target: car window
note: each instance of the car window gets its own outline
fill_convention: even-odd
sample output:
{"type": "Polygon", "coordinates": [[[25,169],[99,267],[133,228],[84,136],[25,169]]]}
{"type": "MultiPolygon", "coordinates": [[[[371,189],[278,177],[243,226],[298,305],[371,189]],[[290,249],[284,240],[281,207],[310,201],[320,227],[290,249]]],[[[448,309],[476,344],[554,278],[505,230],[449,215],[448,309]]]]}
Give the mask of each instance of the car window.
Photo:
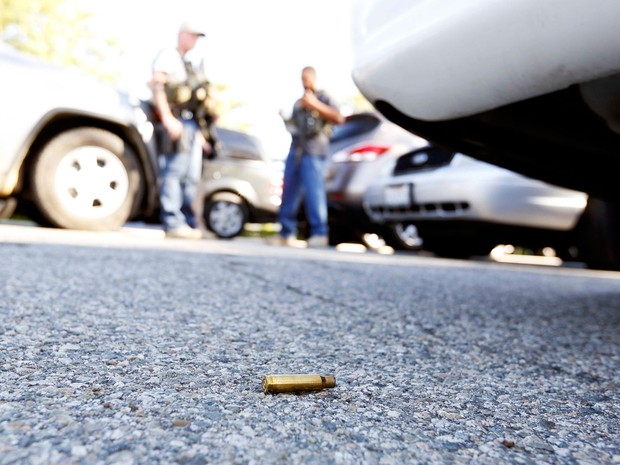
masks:
{"type": "Polygon", "coordinates": [[[437,147],[426,147],[426,148],[415,150],[398,158],[393,171],[395,175],[400,175],[420,170],[442,166],[449,164],[454,156],[453,152],[437,147]]]}
{"type": "Polygon", "coordinates": [[[222,144],[224,149],[222,155],[227,158],[231,159],[246,160],[263,160],[264,158],[262,145],[258,139],[248,134],[238,131],[231,130],[217,127],[216,137],[222,144]]]}

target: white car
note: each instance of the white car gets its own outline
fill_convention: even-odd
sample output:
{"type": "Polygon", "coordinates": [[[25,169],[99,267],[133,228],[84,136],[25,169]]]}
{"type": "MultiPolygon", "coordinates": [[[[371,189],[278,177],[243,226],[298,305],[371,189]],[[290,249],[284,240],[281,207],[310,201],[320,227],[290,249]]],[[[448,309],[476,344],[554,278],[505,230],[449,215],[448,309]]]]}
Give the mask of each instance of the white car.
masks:
{"type": "Polygon", "coordinates": [[[217,138],[220,143],[217,157],[203,161],[202,179],[198,185],[194,206],[199,223],[211,231],[218,237],[224,239],[231,239],[242,233],[247,223],[267,223],[277,221],[277,215],[281,203],[284,163],[269,156],[259,138],[240,131],[217,127],[217,138]]]}
{"type": "Polygon", "coordinates": [[[417,233],[424,249],[441,256],[462,257],[488,254],[497,244],[510,244],[534,248],[553,247],[566,258],[571,250],[578,250],[579,242],[578,226],[589,197],[584,193],[554,186],[472,158],[462,154],[456,154],[434,147],[428,147],[403,156],[396,160],[392,175],[380,178],[367,189],[364,199],[365,210],[371,219],[381,224],[403,225],[403,232],[417,233]]]}
{"type": "Polygon", "coordinates": [[[350,115],[344,124],[335,127],[330,146],[330,158],[326,171],[326,188],[329,217],[329,228],[330,242],[334,245],[342,242],[359,241],[364,242],[368,234],[376,234],[385,235],[384,228],[376,229],[376,223],[370,222],[363,208],[363,198],[366,188],[378,176],[384,172],[384,168],[400,156],[411,151],[429,145],[425,140],[414,135],[373,112],[350,115]]]}
{"type": "Polygon", "coordinates": [[[360,91],[387,118],[436,145],[480,159],[547,182],[588,193],[587,215],[592,217],[592,236],[596,242],[605,242],[607,251],[600,260],[620,266],[620,213],[615,205],[620,199],[620,110],[620,27],[620,3],[616,0],[521,0],[517,1],[473,0],[465,2],[458,0],[353,0],[352,40],[354,55],[352,76],[360,91]]]}
{"type": "Polygon", "coordinates": [[[3,73],[0,94],[0,218],[9,217],[17,205],[23,213],[42,224],[71,229],[102,230],[116,229],[130,219],[151,218],[157,207],[157,168],[155,154],[150,145],[152,128],[146,117],[143,103],[125,93],[74,70],[50,65],[0,42],[0,65],[3,73]]]}

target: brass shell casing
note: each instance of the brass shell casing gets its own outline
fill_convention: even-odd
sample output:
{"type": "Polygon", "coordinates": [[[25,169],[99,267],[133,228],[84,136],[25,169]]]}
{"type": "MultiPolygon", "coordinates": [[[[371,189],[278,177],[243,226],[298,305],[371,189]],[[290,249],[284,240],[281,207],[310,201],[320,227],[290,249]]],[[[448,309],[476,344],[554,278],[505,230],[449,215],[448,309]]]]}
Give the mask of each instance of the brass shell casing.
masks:
{"type": "Polygon", "coordinates": [[[262,377],[262,386],[264,394],[271,393],[278,393],[304,391],[314,391],[321,390],[325,388],[332,388],[336,386],[336,382],[335,377],[331,375],[305,374],[285,374],[283,375],[267,375],[262,377]]]}

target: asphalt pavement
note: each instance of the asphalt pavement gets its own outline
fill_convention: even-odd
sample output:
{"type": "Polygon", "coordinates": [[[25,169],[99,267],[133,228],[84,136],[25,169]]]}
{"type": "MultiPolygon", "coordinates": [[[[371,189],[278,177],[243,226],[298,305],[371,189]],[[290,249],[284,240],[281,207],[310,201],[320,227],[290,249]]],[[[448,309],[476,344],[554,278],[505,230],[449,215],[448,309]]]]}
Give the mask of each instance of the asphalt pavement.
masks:
{"type": "Polygon", "coordinates": [[[130,229],[119,233],[85,233],[0,224],[0,465],[113,464],[394,464],[620,464],[620,273],[471,261],[443,260],[423,256],[293,249],[265,245],[257,239],[187,241],[163,239],[159,231],[130,229]],[[260,385],[263,374],[312,373],[335,375],[337,387],[306,393],[264,394],[260,385]]]}

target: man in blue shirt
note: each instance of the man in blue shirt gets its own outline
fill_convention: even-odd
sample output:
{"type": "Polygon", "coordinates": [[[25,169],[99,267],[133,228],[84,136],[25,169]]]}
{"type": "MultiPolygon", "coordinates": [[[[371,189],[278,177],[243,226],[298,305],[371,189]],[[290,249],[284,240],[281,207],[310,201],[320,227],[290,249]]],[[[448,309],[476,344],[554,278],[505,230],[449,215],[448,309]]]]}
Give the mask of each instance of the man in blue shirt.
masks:
{"type": "Polygon", "coordinates": [[[305,67],[302,71],[303,96],[295,103],[292,116],[287,125],[292,135],[292,143],[286,162],[284,176],[282,200],[278,218],[281,225],[281,231],[276,243],[282,245],[292,245],[296,242],[297,230],[297,216],[302,198],[305,200],[306,214],[310,229],[309,247],[324,247],[328,245],[328,217],[324,175],[326,166],[332,125],[344,123],[344,118],[329,96],[324,92],[316,88],[316,70],[311,67],[305,67]]]}

